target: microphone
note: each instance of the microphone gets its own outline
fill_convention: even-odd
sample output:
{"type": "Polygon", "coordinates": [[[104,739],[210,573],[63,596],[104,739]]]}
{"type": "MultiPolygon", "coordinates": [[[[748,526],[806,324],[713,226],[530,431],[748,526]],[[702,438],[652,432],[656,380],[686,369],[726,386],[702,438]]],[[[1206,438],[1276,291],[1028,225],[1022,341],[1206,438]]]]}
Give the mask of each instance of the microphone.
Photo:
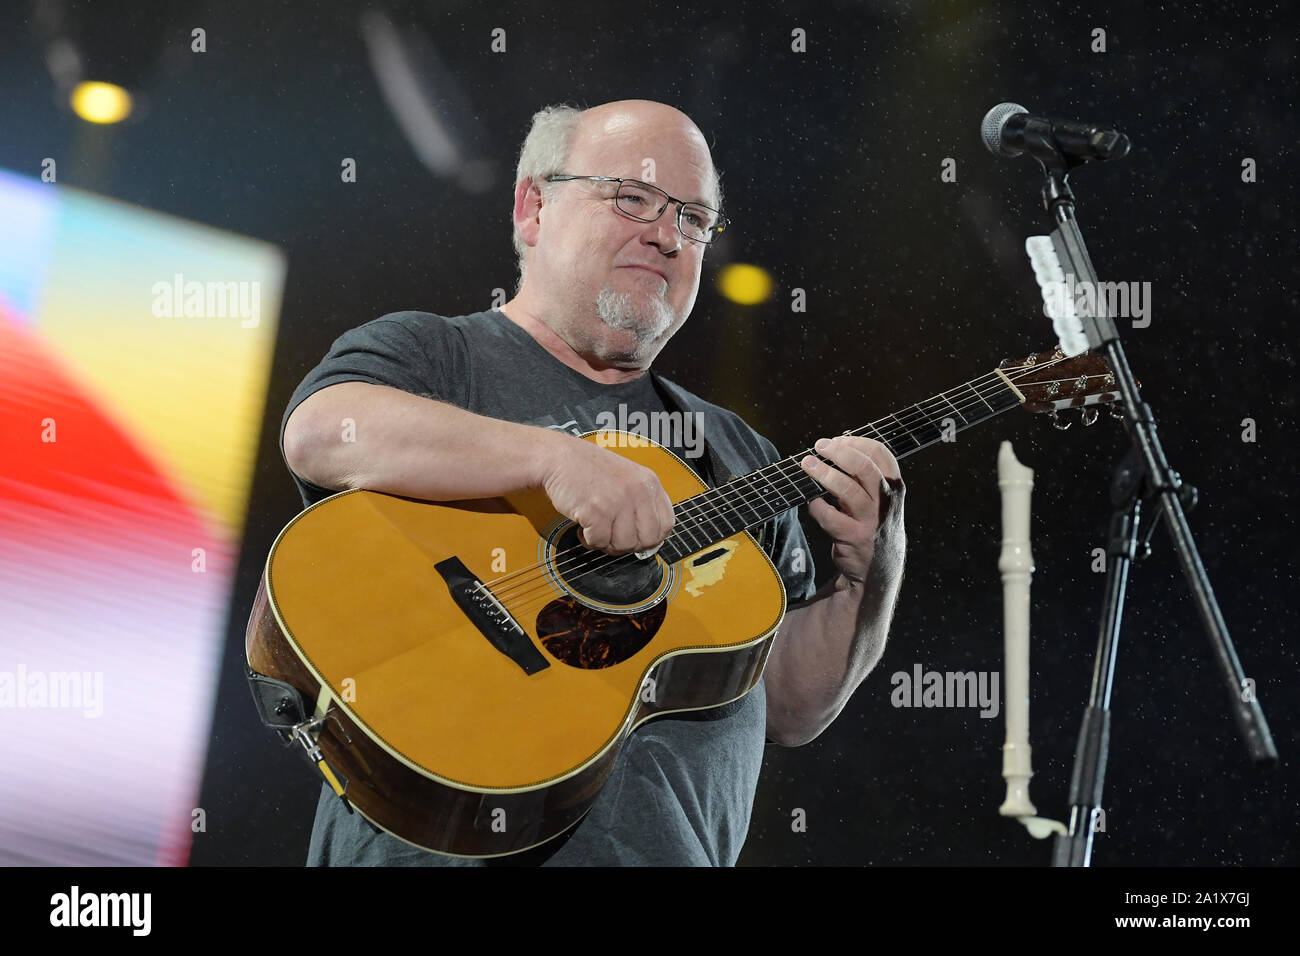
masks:
{"type": "Polygon", "coordinates": [[[1124,157],[1131,147],[1128,138],[1117,131],[1078,122],[1031,116],[1023,106],[1009,102],[997,105],[988,111],[981,124],[981,137],[987,149],[995,155],[1014,157],[1026,151],[1040,160],[1062,155],[1081,161],[1099,161],[1124,157]]]}

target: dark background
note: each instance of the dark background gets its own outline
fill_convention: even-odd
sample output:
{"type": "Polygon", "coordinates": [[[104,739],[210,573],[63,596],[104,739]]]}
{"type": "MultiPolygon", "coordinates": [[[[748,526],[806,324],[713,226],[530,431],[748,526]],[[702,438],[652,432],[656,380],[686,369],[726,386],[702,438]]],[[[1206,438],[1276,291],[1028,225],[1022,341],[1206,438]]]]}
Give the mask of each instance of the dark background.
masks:
{"type": "MultiPolygon", "coordinates": [[[[383,6],[408,39],[423,36],[425,86],[471,167],[443,177],[422,166],[385,104],[361,38],[359,10],[349,5],[236,3],[6,4],[0,14],[0,165],[37,177],[43,156],[58,157],[60,182],[269,241],[286,249],[289,265],[280,334],[220,688],[215,718],[202,799],[209,831],[195,836],[193,864],[301,864],[319,788],[310,771],[258,724],[241,673],[244,622],[268,547],[301,505],[277,447],[279,420],[291,391],[342,331],[396,309],[476,312],[516,280],[509,219],[513,166],[531,114],[545,104],[649,97],[684,109],[709,136],[735,226],[708,256],[696,310],[656,364],[666,375],[740,414],[787,453],[987,372],[1001,359],[1054,345],[1022,247],[1024,236],[1048,231],[1034,162],[993,158],[979,145],[978,121],[993,104],[1014,99],[1034,112],[1113,125],[1134,140],[1128,159],[1073,174],[1081,225],[1102,279],[1153,283],[1152,325],[1123,333],[1172,464],[1202,495],[1190,520],[1247,674],[1254,679],[1283,761],[1269,772],[1250,767],[1166,536],[1134,571],[1118,662],[1112,745],[1097,866],[1297,864],[1293,483],[1296,461],[1294,160],[1297,21],[1288,5],[1115,4],[1111,10],[1019,0],[985,8],[965,3],[654,4],[405,3],[383,6]],[[38,20],[58,6],[100,54],[138,72],[147,112],[123,127],[91,128],[57,106],[38,20]],[[775,297],[760,307],[732,306],[712,286],[718,266],[752,261],[775,275],[775,297]],[[207,53],[189,52],[192,27],[207,29],[207,53]],[[341,158],[357,159],[357,182],[340,182],[341,158]],[[1256,159],[1258,182],[1241,182],[1242,158],[1256,159]],[[790,311],[792,289],[806,290],[807,312],[790,311]],[[807,31],[807,53],[791,52],[793,29],[807,31]],[[956,160],[957,182],[940,181],[943,159],[956,160]],[[1256,420],[1258,441],[1241,441],[1243,418],[1256,420]],[[1093,28],[1105,29],[1107,52],[1091,52],[1093,28]],[[489,49],[496,27],[506,30],[507,52],[489,49]]],[[[1107,479],[1127,440],[1115,420],[1062,432],[1019,410],[903,462],[910,556],[886,656],[831,728],[803,749],[769,748],[742,864],[1046,864],[1051,850],[999,816],[1003,719],[981,720],[976,709],[893,709],[889,676],[899,670],[1001,670],[997,446],[1005,438],[1034,470],[1033,797],[1042,815],[1063,818],[1075,735],[1089,686],[1103,576],[1089,570],[1108,518],[1107,479]],[[806,810],[807,832],[791,832],[793,809],[806,810]]],[[[826,539],[805,515],[821,582],[832,572],[826,539]]]]}

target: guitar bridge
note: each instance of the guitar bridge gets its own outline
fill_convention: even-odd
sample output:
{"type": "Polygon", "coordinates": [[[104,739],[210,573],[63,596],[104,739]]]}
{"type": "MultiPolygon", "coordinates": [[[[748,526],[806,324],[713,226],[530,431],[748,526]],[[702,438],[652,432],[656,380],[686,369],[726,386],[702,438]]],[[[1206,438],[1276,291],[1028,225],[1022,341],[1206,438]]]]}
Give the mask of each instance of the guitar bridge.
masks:
{"type": "Polygon", "coordinates": [[[550,666],[529,636],[485,584],[472,575],[460,559],[453,557],[437,563],[434,567],[444,579],[455,602],[489,642],[523,669],[526,674],[532,675],[550,666]]]}

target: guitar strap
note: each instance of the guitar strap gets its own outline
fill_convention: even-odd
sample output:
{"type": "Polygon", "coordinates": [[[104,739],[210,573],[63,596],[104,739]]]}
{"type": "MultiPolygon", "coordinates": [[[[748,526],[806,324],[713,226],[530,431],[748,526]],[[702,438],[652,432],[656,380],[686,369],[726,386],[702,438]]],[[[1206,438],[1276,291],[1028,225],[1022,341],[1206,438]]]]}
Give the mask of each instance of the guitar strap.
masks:
{"type": "MultiPolygon", "coordinates": [[[[706,439],[705,435],[700,434],[706,453],[701,460],[702,468],[687,458],[687,462],[696,471],[709,487],[715,488],[735,477],[706,439]]],[[[657,393],[667,409],[682,416],[684,422],[691,413],[672,393],[669,383],[664,380],[656,372],[650,370],[651,379],[657,393]]]]}

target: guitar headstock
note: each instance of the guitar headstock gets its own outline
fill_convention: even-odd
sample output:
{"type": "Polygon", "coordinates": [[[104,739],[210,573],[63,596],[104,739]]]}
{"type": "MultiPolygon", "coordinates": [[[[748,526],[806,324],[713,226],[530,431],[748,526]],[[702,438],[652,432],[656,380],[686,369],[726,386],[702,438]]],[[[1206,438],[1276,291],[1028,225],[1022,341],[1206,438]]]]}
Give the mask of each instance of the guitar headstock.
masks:
{"type": "Polygon", "coordinates": [[[1019,359],[1006,359],[997,367],[1025,397],[1024,407],[1033,412],[1054,413],[1060,410],[1119,401],[1121,397],[1115,386],[1115,380],[1105,356],[1087,352],[1067,358],[1059,345],[1055,350],[1019,359]]]}

